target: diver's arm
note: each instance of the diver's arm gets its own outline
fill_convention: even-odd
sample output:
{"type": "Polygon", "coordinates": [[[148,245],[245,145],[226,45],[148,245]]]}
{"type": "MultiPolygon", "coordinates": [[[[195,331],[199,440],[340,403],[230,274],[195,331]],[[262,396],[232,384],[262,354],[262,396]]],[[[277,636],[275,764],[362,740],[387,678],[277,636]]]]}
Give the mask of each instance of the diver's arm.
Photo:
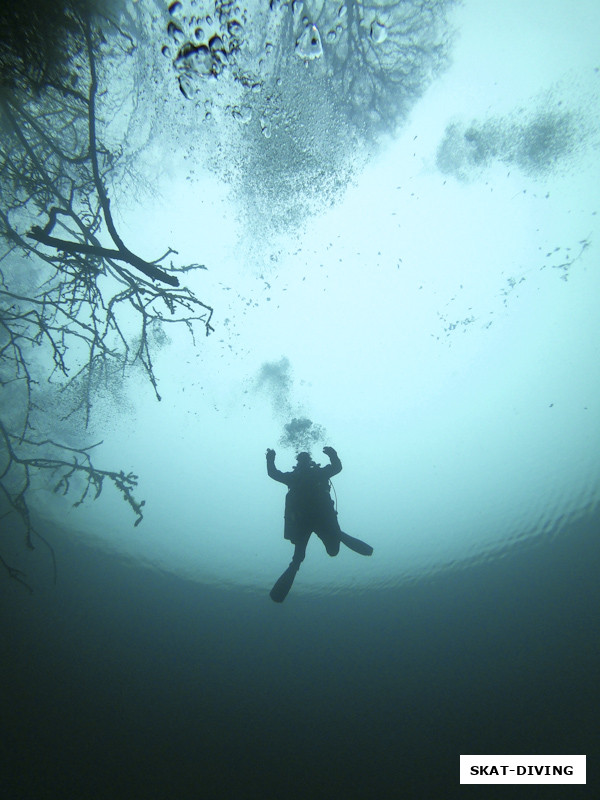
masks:
{"type": "Polygon", "coordinates": [[[268,476],[277,481],[281,482],[287,485],[286,475],[279,470],[275,466],[275,450],[268,448],[266,452],[267,470],[268,476]]]}
{"type": "Polygon", "coordinates": [[[323,468],[326,473],[327,477],[330,478],[335,475],[336,475],[342,471],[342,464],[334,448],[330,447],[324,447],[323,452],[329,457],[331,464],[323,468]]]}

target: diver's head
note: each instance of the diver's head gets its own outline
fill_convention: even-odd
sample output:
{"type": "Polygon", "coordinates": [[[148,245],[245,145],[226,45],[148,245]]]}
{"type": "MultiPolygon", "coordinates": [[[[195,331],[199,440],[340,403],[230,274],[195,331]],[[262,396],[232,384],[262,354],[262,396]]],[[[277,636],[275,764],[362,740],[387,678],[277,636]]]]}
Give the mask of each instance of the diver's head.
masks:
{"type": "Polygon", "coordinates": [[[296,468],[304,469],[316,466],[309,452],[301,452],[297,454],[296,459],[297,461],[296,468]]]}

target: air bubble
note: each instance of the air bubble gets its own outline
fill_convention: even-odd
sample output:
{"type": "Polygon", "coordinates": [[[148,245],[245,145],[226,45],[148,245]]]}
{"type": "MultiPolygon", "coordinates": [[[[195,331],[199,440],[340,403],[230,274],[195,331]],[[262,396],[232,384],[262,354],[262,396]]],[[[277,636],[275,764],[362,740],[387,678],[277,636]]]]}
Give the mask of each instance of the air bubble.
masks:
{"type": "Polygon", "coordinates": [[[222,41],[221,37],[215,34],[211,38],[208,43],[210,50],[213,54],[224,51],[223,41],[222,41]]]}
{"type": "Polygon", "coordinates": [[[251,121],[252,117],[252,109],[248,106],[242,106],[240,107],[234,107],[232,110],[232,114],[234,118],[243,124],[247,124],[251,121]]]}
{"type": "Polygon", "coordinates": [[[379,44],[385,41],[387,37],[387,29],[385,25],[377,20],[372,22],[370,30],[370,38],[375,44],[379,44]]]}
{"type": "Polygon", "coordinates": [[[170,20],[167,27],[167,34],[177,42],[181,41],[183,37],[183,32],[181,28],[177,24],[170,20]]]}
{"type": "Polygon", "coordinates": [[[227,28],[230,35],[234,37],[239,37],[243,32],[243,27],[240,22],[236,20],[232,20],[227,24],[227,28]]]}
{"type": "Polygon", "coordinates": [[[195,87],[192,80],[187,75],[183,74],[178,77],[179,88],[181,92],[186,99],[191,99],[195,91],[195,87]]]}
{"type": "Polygon", "coordinates": [[[316,25],[312,24],[307,26],[302,34],[297,41],[295,51],[298,56],[307,61],[319,58],[323,55],[323,51],[320,34],[316,25]]]}
{"type": "Polygon", "coordinates": [[[264,137],[268,139],[271,137],[271,121],[265,118],[261,118],[260,121],[261,131],[264,137]]]}
{"type": "Polygon", "coordinates": [[[190,72],[194,72],[201,75],[207,75],[211,72],[212,66],[212,59],[208,48],[204,45],[197,46],[187,42],[180,50],[174,62],[177,68],[190,72]]]}

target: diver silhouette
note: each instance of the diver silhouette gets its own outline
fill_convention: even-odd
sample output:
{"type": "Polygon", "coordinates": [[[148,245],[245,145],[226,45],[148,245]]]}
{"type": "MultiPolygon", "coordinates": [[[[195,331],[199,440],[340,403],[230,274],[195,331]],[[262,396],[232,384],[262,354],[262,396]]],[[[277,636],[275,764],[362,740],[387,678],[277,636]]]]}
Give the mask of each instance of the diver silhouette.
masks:
{"type": "Polygon", "coordinates": [[[331,463],[323,467],[315,463],[308,452],[301,452],[296,456],[297,463],[291,472],[282,472],[275,467],[275,451],[269,448],[266,452],[267,472],[271,478],[286,485],[288,489],[285,502],[284,525],[284,537],[292,542],[295,547],[291,563],[275,584],[270,594],[273,601],[281,603],[289,592],[301,563],[304,559],[309,538],[313,532],[321,539],[329,555],[334,556],[339,553],[340,541],[357,553],[368,556],[372,554],[373,547],[341,531],[333,501],[330,495],[330,478],[342,471],[342,464],[335,450],[331,447],[324,447],[323,451],[329,458],[331,463]]]}

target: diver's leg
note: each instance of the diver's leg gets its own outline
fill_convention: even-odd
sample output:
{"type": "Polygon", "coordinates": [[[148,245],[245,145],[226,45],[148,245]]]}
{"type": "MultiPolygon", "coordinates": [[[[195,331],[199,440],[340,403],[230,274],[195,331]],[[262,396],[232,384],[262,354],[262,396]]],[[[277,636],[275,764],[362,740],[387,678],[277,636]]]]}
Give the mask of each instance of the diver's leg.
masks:
{"type": "Polygon", "coordinates": [[[295,546],[293,557],[290,566],[295,565],[297,571],[305,558],[307,545],[311,534],[310,532],[302,532],[301,534],[297,534],[293,542],[295,546]]]}
{"type": "Polygon", "coordinates": [[[284,601],[291,588],[300,565],[305,558],[306,548],[310,535],[310,531],[302,535],[296,534],[294,541],[295,546],[293,558],[289,566],[276,582],[271,591],[270,596],[273,601],[280,603],[284,601]]]}
{"type": "Polygon", "coordinates": [[[337,523],[337,518],[333,518],[325,524],[320,526],[315,532],[324,544],[328,555],[334,557],[339,553],[340,545],[340,534],[341,532],[337,523]]]}
{"type": "Polygon", "coordinates": [[[373,554],[373,548],[366,543],[347,534],[340,530],[340,541],[353,551],[362,555],[369,556],[373,554]]]}

